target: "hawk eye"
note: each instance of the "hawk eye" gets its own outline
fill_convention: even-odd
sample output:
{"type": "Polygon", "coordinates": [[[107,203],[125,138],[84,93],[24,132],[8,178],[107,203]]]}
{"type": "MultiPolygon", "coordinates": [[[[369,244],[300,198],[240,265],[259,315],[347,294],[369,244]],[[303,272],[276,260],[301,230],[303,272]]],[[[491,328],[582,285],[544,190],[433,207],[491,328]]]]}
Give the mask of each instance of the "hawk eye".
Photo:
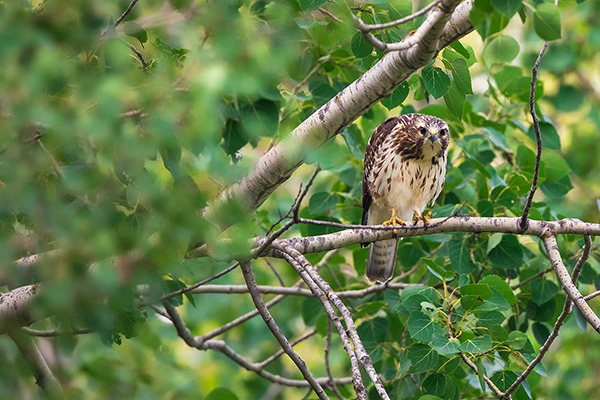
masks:
{"type": "Polygon", "coordinates": [[[427,129],[424,127],[420,127],[420,132],[422,135],[426,135],[427,133],[427,129]]]}
{"type": "Polygon", "coordinates": [[[442,137],[446,135],[447,134],[447,130],[448,129],[444,128],[440,130],[440,136],[442,136],[442,137]]]}

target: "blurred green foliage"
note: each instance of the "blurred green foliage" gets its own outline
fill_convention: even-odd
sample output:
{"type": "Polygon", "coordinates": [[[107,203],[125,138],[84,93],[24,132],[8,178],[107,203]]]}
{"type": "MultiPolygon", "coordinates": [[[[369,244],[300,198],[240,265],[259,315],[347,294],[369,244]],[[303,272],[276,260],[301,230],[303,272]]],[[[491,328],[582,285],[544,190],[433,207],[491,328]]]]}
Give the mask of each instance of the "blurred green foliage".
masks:
{"type": "MultiPolygon", "coordinates": [[[[411,14],[422,3],[405,0],[356,2],[304,0],[140,1],[120,26],[112,26],[130,2],[47,1],[26,2],[0,1],[0,264],[3,276],[18,277],[10,262],[23,256],[61,249],[61,253],[41,264],[36,277],[46,287],[34,310],[53,316],[32,325],[38,329],[91,328],[95,334],[42,340],[50,365],[70,398],[218,399],[255,398],[300,399],[306,390],[275,386],[218,354],[189,349],[171,327],[141,305],[136,289],[144,284],[149,300],[215,274],[227,265],[207,258],[185,259],[190,243],[217,243],[217,231],[197,213],[224,188],[246,174],[261,154],[384,56],[353,30],[351,13],[370,23],[385,22],[411,14]],[[322,6],[341,22],[317,11],[322,6]]],[[[554,2],[475,0],[470,17],[477,32],[441,51],[439,56],[324,146],[308,156],[322,168],[301,211],[301,216],[345,223],[360,222],[362,158],[369,135],[388,116],[417,111],[442,117],[451,125],[452,137],[446,186],[433,211],[435,217],[449,215],[466,201],[463,212],[476,216],[519,216],[531,183],[536,144],[528,111],[530,71],[544,39],[552,41],[541,66],[536,96],[544,146],[540,187],[530,217],[551,220],[570,217],[598,223],[600,100],[597,69],[600,43],[599,4],[595,1],[554,2]]],[[[551,330],[565,298],[552,274],[542,275],[513,291],[510,287],[550,267],[537,239],[507,235],[466,233],[407,238],[400,243],[398,262],[403,271],[418,267],[405,281],[423,285],[399,292],[390,290],[351,301],[361,336],[393,398],[478,398],[484,385],[456,355],[464,351],[501,388],[510,384],[531,360],[551,330]],[[458,338],[447,337],[449,326],[458,338]]],[[[561,332],[560,347],[556,346],[512,398],[590,399],[600,396],[594,372],[600,365],[598,336],[580,331],[581,319],[575,312],[561,332]]],[[[217,248],[222,255],[241,248],[247,238],[263,234],[290,208],[301,182],[306,183],[315,166],[303,166],[252,216],[232,206],[226,218],[237,223],[221,235],[233,239],[231,246],[217,248]]],[[[315,324],[320,333],[297,348],[315,375],[326,376],[323,358],[324,312],[314,299],[289,297],[271,311],[285,334],[294,338],[315,324]]],[[[174,299],[192,333],[199,336],[253,309],[246,295],[207,294],[174,299]]],[[[0,398],[26,398],[38,393],[30,369],[8,337],[0,337],[0,353],[5,373],[0,375],[0,398]]],[[[239,353],[258,362],[279,349],[262,321],[256,318],[220,336],[239,353]]],[[[338,252],[321,272],[335,290],[362,288],[366,250],[352,246],[338,252]]],[[[580,287],[586,294],[600,287],[597,249],[582,272],[580,287]]],[[[349,376],[349,362],[334,334],[331,357],[334,376],[349,376]]],[[[566,236],[558,238],[563,258],[571,268],[582,245],[582,238],[566,236]]],[[[376,33],[383,41],[397,41],[417,26],[422,19],[376,33]]],[[[300,373],[284,357],[266,367],[270,372],[300,379],[300,373]]],[[[279,284],[263,259],[254,262],[260,284],[279,284]]],[[[278,260],[269,260],[287,285],[299,279],[290,267],[278,260]]],[[[295,226],[286,235],[314,235],[331,231],[320,226],[295,226]]],[[[222,284],[241,284],[242,276],[236,270],[217,281],[222,284]]],[[[309,261],[317,263],[323,255],[308,255],[309,261]]],[[[340,390],[351,398],[350,386],[340,390]]]]}

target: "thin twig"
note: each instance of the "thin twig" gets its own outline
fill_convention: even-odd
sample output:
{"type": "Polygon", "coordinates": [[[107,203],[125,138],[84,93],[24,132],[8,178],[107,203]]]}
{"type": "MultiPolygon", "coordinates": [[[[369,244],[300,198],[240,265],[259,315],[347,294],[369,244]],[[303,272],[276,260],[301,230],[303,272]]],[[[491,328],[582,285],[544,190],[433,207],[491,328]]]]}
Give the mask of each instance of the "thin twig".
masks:
{"type": "MultiPolygon", "coordinates": [[[[301,342],[306,340],[315,335],[317,332],[316,328],[313,328],[290,342],[291,345],[294,346],[301,342]]],[[[277,352],[272,355],[261,362],[256,364],[262,367],[266,366],[280,357],[285,353],[283,349],[279,349],[277,352]]]]}
{"type": "Polygon", "coordinates": [[[293,218],[282,227],[270,235],[260,247],[251,253],[253,258],[261,256],[264,250],[275,240],[279,237],[293,225],[299,222],[299,209],[302,202],[305,197],[306,196],[316,177],[321,170],[320,166],[317,166],[309,181],[297,197],[292,206],[286,215],[282,220],[286,217],[291,217],[293,218]]]}
{"type": "Polygon", "coordinates": [[[342,23],[343,21],[327,10],[319,6],[318,11],[321,13],[327,16],[337,22],[342,23]]]}
{"type": "Polygon", "coordinates": [[[341,400],[345,400],[345,398],[340,392],[337,386],[335,385],[333,377],[330,366],[329,351],[330,353],[331,343],[332,327],[332,323],[329,318],[327,321],[327,328],[326,345],[324,351],[324,359],[327,376],[329,377],[331,383],[330,387],[336,396],[341,400]]]}
{"type": "Polygon", "coordinates": [[[579,309],[584,317],[597,332],[600,333],[600,319],[589,306],[573,282],[562,260],[558,247],[554,233],[549,230],[542,237],[542,238],[546,251],[554,269],[556,275],[563,289],[571,300],[579,309]]]}
{"type": "Polygon", "coordinates": [[[442,1],[434,1],[422,10],[412,15],[396,21],[385,24],[371,25],[366,25],[360,18],[353,16],[358,25],[358,29],[362,32],[364,36],[373,46],[382,51],[398,51],[405,50],[419,43],[440,20],[448,17],[446,13],[439,8],[437,13],[432,12],[419,28],[415,31],[410,33],[403,38],[401,42],[393,43],[386,43],[376,38],[370,31],[376,29],[383,29],[382,27],[399,25],[417,17],[423,14],[442,1]]]}
{"type": "Polygon", "coordinates": [[[436,0],[426,6],[422,9],[406,17],[400,19],[385,23],[379,24],[365,24],[362,20],[358,19],[359,23],[359,29],[363,32],[369,32],[373,30],[380,30],[389,28],[404,24],[413,20],[425,14],[431,9],[437,5],[441,3],[441,0],[436,0]]]}
{"type": "MultiPolygon", "coordinates": [[[[567,317],[572,310],[572,306],[573,304],[569,296],[567,296],[561,313],[555,323],[552,331],[540,349],[538,354],[525,370],[505,392],[504,396],[510,396],[518,387],[531,373],[540,362],[547,352],[552,344],[558,336],[559,331],[567,317]]],[[[581,269],[589,257],[592,245],[591,239],[589,235],[585,235],[583,252],[578,260],[571,276],[571,282],[576,285],[581,269]]]]}
{"type": "Polygon", "coordinates": [[[21,330],[31,336],[44,337],[72,336],[92,333],[94,331],[88,328],[84,329],[74,329],[70,331],[62,331],[57,329],[47,330],[39,330],[26,327],[22,327],[21,330]]]}
{"type": "MultiPolygon", "coordinates": [[[[302,379],[297,380],[287,378],[277,375],[271,373],[262,368],[257,364],[252,362],[235,351],[222,340],[208,340],[204,341],[199,337],[192,336],[177,310],[167,300],[163,303],[168,314],[167,319],[171,320],[178,334],[188,346],[202,350],[212,350],[220,352],[242,367],[257,374],[262,377],[270,381],[281,385],[304,388],[310,386],[306,380],[302,379]]],[[[336,384],[347,384],[351,383],[351,378],[341,378],[336,380],[336,384]]],[[[323,377],[316,380],[322,385],[328,384],[329,377],[323,377]]]]}
{"type": "Polygon", "coordinates": [[[170,293],[163,296],[155,302],[163,302],[163,301],[183,294],[194,290],[230,272],[239,266],[238,262],[235,263],[224,270],[212,276],[194,284],[181,289],[170,293]]]}
{"type": "Polygon", "coordinates": [[[265,304],[257,288],[257,284],[252,267],[250,262],[241,262],[240,264],[243,275],[250,292],[251,297],[257,309],[271,332],[285,352],[296,365],[306,380],[320,399],[325,400],[329,399],[322,387],[316,380],[300,356],[296,352],[275,321],[265,304]]]}
{"type": "Polygon", "coordinates": [[[554,270],[552,269],[554,268],[550,267],[530,277],[519,282],[519,283],[512,286],[511,287],[512,290],[515,290],[525,285],[541,276],[542,276],[554,270]]]}
{"type": "Polygon", "coordinates": [[[548,42],[545,41],[532,69],[532,77],[530,87],[529,106],[530,104],[530,113],[533,119],[533,125],[535,133],[537,149],[536,158],[533,174],[532,183],[523,211],[520,222],[520,227],[523,231],[527,228],[528,222],[528,216],[537,187],[538,183],[541,158],[543,148],[542,144],[542,140],[539,123],[539,119],[535,110],[535,88],[540,64],[548,46],[548,42]]]}
{"type": "Polygon", "coordinates": [[[115,29],[127,16],[132,10],[138,1],[139,0],[132,0],[132,1],[127,8],[119,18],[115,21],[114,25],[115,29]]]}
{"type": "MultiPolygon", "coordinates": [[[[381,292],[387,290],[393,290],[404,289],[418,284],[414,284],[399,282],[390,282],[385,285],[372,285],[362,289],[341,291],[335,292],[339,297],[353,299],[363,298],[371,294],[381,292]]],[[[250,293],[246,285],[207,285],[193,290],[191,294],[205,294],[209,293],[218,294],[243,294],[250,293]]],[[[258,290],[263,294],[272,294],[287,295],[307,297],[314,297],[314,295],[310,290],[294,286],[290,287],[282,286],[259,285],[258,290]]]]}
{"type": "MultiPolygon", "coordinates": [[[[380,397],[385,400],[389,399],[387,392],[374,368],[370,356],[364,347],[356,329],[351,312],[348,309],[329,285],[317,272],[314,268],[302,254],[295,249],[289,246],[282,246],[277,249],[287,255],[286,260],[293,260],[301,266],[299,273],[303,271],[305,281],[310,280],[316,284],[325,297],[339,310],[346,325],[346,330],[352,342],[357,357],[360,363],[371,379],[380,397]]],[[[322,302],[323,305],[329,305],[329,302],[322,302]]]]}

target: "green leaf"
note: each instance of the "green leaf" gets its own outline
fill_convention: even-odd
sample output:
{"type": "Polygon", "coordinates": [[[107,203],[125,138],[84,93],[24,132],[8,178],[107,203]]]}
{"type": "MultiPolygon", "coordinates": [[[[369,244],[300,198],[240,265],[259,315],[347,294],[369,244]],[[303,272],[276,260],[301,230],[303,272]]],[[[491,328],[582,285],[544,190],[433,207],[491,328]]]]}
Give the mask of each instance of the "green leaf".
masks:
{"type": "Polygon", "coordinates": [[[454,354],[460,352],[459,346],[460,342],[456,339],[451,339],[441,333],[434,333],[432,336],[432,345],[439,353],[444,354],[454,354]]]}
{"type": "Polygon", "coordinates": [[[491,380],[501,391],[507,390],[514,382],[517,378],[517,376],[514,372],[506,370],[502,370],[496,372],[492,375],[491,380]]]}
{"type": "Polygon", "coordinates": [[[528,339],[526,334],[520,331],[513,331],[509,333],[508,344],[511,348],[515,350],[519,350],[523,348],[527,343],[528,339]]]}
{"type": "Polygon", "coordinates": [[[440,68],[429,65],[424,67],[422,73],[422,77],[426,90],[436,99],[438,99],[448,92],[451,82],[451,81],[447,74],[440,68]]]}
{"type": "Polygon", "coordinates": [[[326,1],[327,0],[299,0],[299,3],[303,11],[308,12],[313,11],[317,9],[323,5],[326,1]]]}
{"type": "Polygon", "coordinates": [[[390,311],[395,312],[395,313],[399,311],[400,299],[400,295],[399,291],[395,290],[386,290],[384,293],[384,300],[387,304],[390,310],[390,311]]]}
{"type": "Polygon", "coordinates": [[[492,249],[488,255],[490,260],[494,266],[504,269],[517,269],[521,267],[523,260],[523,251],[516,236],[512,235],[504,235],[499,245],[492,249]]]}
{"type": "Polygon", "coordinates": [[[362,58],[370,55],[373,50],[373,45],[366,39],[362,33],[358,32],[352,36],[351,43],[351,48],[353,53],[356,58],[362,58]]]}
{"type": "Polygon", "coordinates": [[[331,209],[335,209],[336,205],[337,205],[339,196],[333,193],[327,192],[318,192],[311,196],[309,203],[309,210],[311,214],[319,214],[326,211],[331,209]]]}
{"type": "Polygon", "coordinates": [[[521,8],[522,4],[522,0],[491,0],[492,6],[498,11],[510,18],[521,8]]]}
{"type": "MultiPolygon", "coordinates": [[[[540,122],[540,135],[541,133],[543,147],[546,149],[557,150],[561,150],[561,143],[560,138],[556,129],[552,124],[545,122],[540,122]]],[[[535,142],[536,142],[535,132],[533,124],[532,124],[527,131],[527,135],[535,142]]]]}
{"type": "Polygon", "coordinates": [[[502,233],[496,232],[491,235],[488,241],[486,254],[489,254],[491,250],[492,250],[499,245],[504,235],[502,233]]]}
{"type": "Polygon", "coordinates": [[[473,354],[479,354],[484,353],[490,350],[492,345],[492,339],[490,335],[487,334],[482,336],[478,336],[472,339],[467,340],[459,345],[461,351],[473,354]]]}
{"type": "Polygon", "coordinates": [[[544,40],[549,41],[555,40],[561,38],[561,18],[559,8],[549,3],[542,3],[537,6],[533,16],[534,28],[538,36],[544,40]]]}
{"type": "Polygon", "coordinates": [[[472,81],[469,71],[467,63],[464,59],[460,58],[456,58],[452,63],[452,75],[455,83],[458,90],[464,94],[473,94],[471,81],[472,81]]]}
{"type": "Polygon", "coordinates": [[[435,367],[438,361],[439,357],[437,353],[433,348],[426,344],[414,343],[407,350],[407,358],[411,361],[412,365],[410,369],[411,372],[416,374],[425,372],[435,367]]]}
{"type": "Polygon", "coordinates": [[[489,66],[496,64],[506,63],[515,59],[519,52],[520,48],[519,44],[515,39],[510,36],[504,35],[497,35],[489,40],[485,45],[482,56],[485,63],[489,66]]]}
{"type": "Polygon", "coordinates": [[[450,257],[452,268],[459,274],[466,274],[471,273],[474,269],[470,256],[470,247],[467,241],[466,236],[462,239],[451,239],[448,243],[448,249],[450,257]]]}
{"type": "Polygon", "coordinates": [[[464,285],[460,287],[460,293],[463,295],[472,295],[480,297],[483,299],[486,299],[492,296],[492,292],[488,285],[483,284],[479,283],[480,284],[470,284],[464,285]]]}
{"type": "Polygon", "coordinates": [[[503,67],[504,68],[493,76],[502,94],[508,97],[521,95],[529,92],[530,79],[522,75],[522,68],[516,66],[508,65],[503,67]]]}
{"type": "Polygon", "coordinates": [[[429,271],[440,280],[444,280],[449,281],[456,277],[456,273],[450,270],[447,270],[440,266],[432,260],[425,258],[420,259],[426,264],[429,271]]]}
{"type": "Polygon", "coordinates": [[[446,390],[447,385],[446,382],[446,375],[439,373],[433,373],[426,377],[422,384],[422,388],[425,393],[436,396],[443,396],[446,390]]]}
{"type": "Polygon", "coordinates": [[[230,389],[222,387],[220,387],[212,390],[205,398],[205,400],[238,400],[238,397],[230,389]]]}
{"type": "Polygon", "coordinates": [[[380,361],[384,351],[382,344],[385,340],[388,330],[388,320],[381,317],[379,317],[374,319],[363,322],[357,329],[357,331],[362,340],[364,347],[370,355],[374,363],[380,361]]]}
{"type": "Polygon", "coordinates": [[[570,169],[565,159],[558,154],[554,152],[546,152],[542,154],[542,161],[544,165],[545,177],[545,182],[552,183],[558,181],[570,173],[570,169]]]}
{"type": "Polygon", "coordinates": [[[485,391],[485,382],[484,377],[486,376],[484,364],[483,366],[483,357],[482,359],[481,357],[477,359],[476,368],[477,366],[477,376],[479,381],[480,387],[482,391],[485,391]]]}
{"type": "Polygon", "coordinates": [[[427,315],[419,311],[412,311],[409,316],[407,327],[412,338],[418,340],[425,342],[431,341],[433,333],[442,334],[442,327],[438,324],[433,316],[427,315]]]}
{"type": "Polygon", "coordinates": [[[316,83],[309,85],[309,89],[318,108],[319,107],[326,103],[335,96],[339,93],[329,85],[324,83],[316,83]]]}
{"type": "Polygon", "coordinates": [[[390,96],[382,100],[381,99],[381,104],[385,106],[388,110],[392,110],[394,108],[399,106],[405,100],[409,93],[409,84],[406,82],[404,82],[394,90],[390,96]]]}
{"type": "Polygon", "coordinates": [[[456,86],[455,81],[453,81],[444,96],[443,95],[445,103],[450,111],[458,120],[462,120],[466,98],[465,94],[460,91],[456,86]]]}
{"type": "Polygon", "coordinates": [[[136,38],[141,44],[146,43],[148,38],[147,33],[144,28],[135,22],[125,22],[123,25],[124,32],[127,36],[131,36],[136,38]]]}
{"type": "Polygon", "coordinates": [[[366,147],[364,141],[362,134],[360,130],[356,124],[352,124],[347,128],[342,131],[341,135],[345,140],[348,147],[352,153],[353,156],[358,159],[363,159],[366,147]]]}
{"type": "Polygon", "coordinates": [[[500,325],[503,323],[506,318],[501,312],[497,311],[490,311],[477,315],[477,326],[482,327],[489,328],[493,326],[500,325]]]}
{"type": "Polygon", "coordinates": [[[479,281],[480,283],[488,285],[492,289],[496,291],[511,305],[517,304],[518,300],[513,291],[510,287],[506,281],[499,276],[495,275],[488,275],[479,281]]]}
{"type": "Polygon", "coordinates": [[[532,301],[539,305],[541,305],[547,302],[553,298],[558,293],[559,289],[557,285],[553,282],[547,279],[534,279],[530,284],[532,299],[532,301]]]}
{"type": "Polygon", "coordinates": [[[250,135],[272,137],[277,131],[279,123],[279,106],[273,101],[265,99],[260,99],[254,102],[245,104],[241,111],[241,123],[250,135]]]}

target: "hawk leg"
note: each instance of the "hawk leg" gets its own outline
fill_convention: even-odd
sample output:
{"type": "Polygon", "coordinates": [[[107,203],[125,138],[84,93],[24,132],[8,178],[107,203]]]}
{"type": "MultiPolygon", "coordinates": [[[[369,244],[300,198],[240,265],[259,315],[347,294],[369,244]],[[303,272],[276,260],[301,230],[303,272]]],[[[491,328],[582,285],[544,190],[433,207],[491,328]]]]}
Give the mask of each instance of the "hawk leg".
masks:
{"type": "Polygon", "coordinates": [[[419,222],[417,221],[423,221],[424,226],[427,225],[429,225],[430,221],[430,218],[432,214],[430,210],[426,215],[421,215],[421,213],[416,209],[414,209],[415,219],[414,217],[414,222],[417,223],[419,222]]]}
{"type": "Polygon", "coordinates": [[[395,208],[392,208],[392,214],[390,219],[382,223],[384,224],[381,224],[385,226],[396,225],[401,225],[403,226],[407,224],[404,221],[397,217],[396,213],[395,208]]]}

